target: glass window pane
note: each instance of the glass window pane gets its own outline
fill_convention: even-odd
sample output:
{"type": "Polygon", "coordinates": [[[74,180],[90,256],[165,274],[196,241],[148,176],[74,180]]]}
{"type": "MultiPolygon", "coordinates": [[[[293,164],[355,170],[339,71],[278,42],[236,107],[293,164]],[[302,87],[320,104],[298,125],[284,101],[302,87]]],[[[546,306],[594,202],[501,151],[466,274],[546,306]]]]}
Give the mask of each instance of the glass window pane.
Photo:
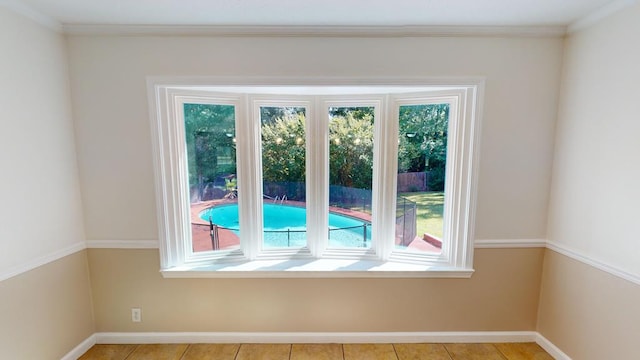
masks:
{"type": "Polygon", "coordinates": [[[371,220],[373,161],[374,107],[330,107],[329,112],[329,185],[329,247],[346,247],[371,248],[371,220]]]}
{"type": "Polygon", "coordinates": [[[239,248],[239,236],[237,198],[235,119],[235,107],[231,105],[184,104],[185,132],[190,196],[192,245],[194,252],[239,248]]]}
{"type": "Polygon", "coordinates": [[[305,108],[297,107],[260,107],[262,146],[263,202],[263,248],[301,247],[306,246],[306,189],[305,108]]]}
{"type": "Polygon", "coordinates": [[[396,247],[417,251],[439,253],[442,247],[444,197],[448,122],[449,104],[430,104],[428,105],[417,105],[399,106],[399,137],[396,224],[396,247]]]}

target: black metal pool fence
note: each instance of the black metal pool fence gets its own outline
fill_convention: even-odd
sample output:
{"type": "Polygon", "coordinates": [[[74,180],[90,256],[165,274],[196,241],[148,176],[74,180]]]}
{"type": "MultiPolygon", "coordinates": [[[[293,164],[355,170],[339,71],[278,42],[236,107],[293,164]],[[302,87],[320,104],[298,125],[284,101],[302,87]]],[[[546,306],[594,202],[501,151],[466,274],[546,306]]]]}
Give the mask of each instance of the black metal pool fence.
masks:
{"type": "MultiPolygon", "coordinates": [[[[396,207],[396,224],[395,228],[396,245],[406,247],[416,238],[416,203],[403,197],[398,197],[396,207]]],[[[282,247],[303,246],[306,244],[306,229],[288,229],[284,230],[264,230],[265,235],[272,239],[274,243],[282,244],[282,247]]],[[[355,234],[359,233],[361,236],[350,234],[350,236],[358,236],[358,240],[351,243],[352,247],[361,247],[365,248],[370,246],[371,236],[369,235],[371,230],[371,224],[364,220],[362,225],[337,228],[329,228],[329,240],[331,240],[333,235],[343,231],[348,231],[355,234]]],[[[370,191],[369,192],[369,198],[364,197],[360,199],[355,198],[351,198],[341,201],[330,202],[330,206],[369,213],[371,208],[370,191]]],[[[213,219],[209,219],[209,225],[202,225],[192,224],[195,226],[208,226],[213,250],[220,250],[219,229],[225,229],[233,231],[239,231],[239,229],[222,227],[214,223],[213,219]]]]}

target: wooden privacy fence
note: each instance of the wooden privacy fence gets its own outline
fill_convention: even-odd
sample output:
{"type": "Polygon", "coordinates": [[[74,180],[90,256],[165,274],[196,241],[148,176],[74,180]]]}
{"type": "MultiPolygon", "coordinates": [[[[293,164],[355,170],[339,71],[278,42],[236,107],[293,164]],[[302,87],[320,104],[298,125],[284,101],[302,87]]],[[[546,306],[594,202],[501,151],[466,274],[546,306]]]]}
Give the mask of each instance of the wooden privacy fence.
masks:
{"type": "Polygon", "coordinates": [[[427,191],[427,172],[412,172],[410,173],[399,173],[397,176],[397,182],[398,192],[406,192],[427,191]]]}

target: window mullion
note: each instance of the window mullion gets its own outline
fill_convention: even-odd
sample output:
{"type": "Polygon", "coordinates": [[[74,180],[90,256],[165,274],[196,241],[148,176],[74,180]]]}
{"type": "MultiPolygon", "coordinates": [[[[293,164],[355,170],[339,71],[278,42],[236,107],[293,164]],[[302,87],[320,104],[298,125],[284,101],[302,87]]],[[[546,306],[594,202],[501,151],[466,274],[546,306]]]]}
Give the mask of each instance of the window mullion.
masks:
{"type": "MultiPolygon", "coordinates": [[[[175,239],[191,239],[190,234],[191,230],[189,224],[190,212],[185,204],[189,204],[189,189],[188,176],[185,151],[186,147],[185,140],[184,115],[184,105],[185,103],[183,98],[177,98],[177,100],[173,105],[172,110],[180,121],[169,124],[173,136],[169,138],[170,143],[169,147],[173,149],[171,159],[171,166],[175,168],[178,180],[175,182],[176,187],[173,191],[174,195],[171,201],[178,205],[180,210],[178,216],[182,219],[175,225],[175,239]]],[[[179,263],[184,263],[185,259],[190,252],[191,245],[191,241],[181,241],[176,247],[179,263]]]]}
{"type": "MultiPolygon", "coordinates": [[[[163,157],[164,165],[162,168],[165,172],[165,179],[173,179],[164,186],[168,189],[164,204],[164,208],[183,209],[179,200],[182,194],[180,193],[184,185],[184,180],[181,176],[180,170],[177,164],[181,155],[177,150],[178,144],[183,144],[177,129],[182,120],[175,122],[164,122],[159,130],[165,133],[159,140],[165,142],[162,151],[165,152],[163,157]]],[[[186,238],[185,234],[183,221],[186,211],[177,211],[171,220],[171,224],[165,227],[168,240],[166,246],[161,248],[161,253],[164,249],[165,258],[163,259],[165,262],[164,266],[178,266],[183,264],[185,257],[184,244],[182,240],[186,238]]],[[[183,114],[179,111],[181,102],[178,98],[170,96],[172,94],[166,94],[171,97],[166,99],[167,112],[178,119],[182,119],[183,114]]],[[[167,218],[168,213],[162,214],[167,218]]]]}
{"type": "Polygon", "coordinates": [[[238,130],[237,141],[238,163],[238,195],[241,248],[248,259],[253,260],[259,255],[262,236],[263,220],[262,214],[260,136],[259,109],[257,113],[245,95],[238,106],[237,125],[238,130]]]}
{"type": "Polygon", "coordinates": [[[314,106],[309,110],[310,116],[307,120],[307,149],[308,153],[306,166],[308,182],[307,189],[307,209],[309,218],[307,220],[308,232],[307,230],[308,242],[312,255],[316,257],[321,257],[328,244],[328,190],[329,186],[328,143],[328,110],[321,98],[317,97],[313,101],[314,106]]]}
{"type": "Polygon", "coordinates": [[[392,107],[388,96],[386,96],[380,108],[379,115],[380,121],[376,122],[376,132],[375,136],[377,149],[375,153],[374,164],[374,172],[375,176],[373,187],[374,191],[373,198],[373,220],[376,243],[376,253],[381,260],[387,260],[394,247],[395,231],[396,174],[397,170],[397,144],[398,122],[397,116],[394,116],[395,102],[392,107]]]}

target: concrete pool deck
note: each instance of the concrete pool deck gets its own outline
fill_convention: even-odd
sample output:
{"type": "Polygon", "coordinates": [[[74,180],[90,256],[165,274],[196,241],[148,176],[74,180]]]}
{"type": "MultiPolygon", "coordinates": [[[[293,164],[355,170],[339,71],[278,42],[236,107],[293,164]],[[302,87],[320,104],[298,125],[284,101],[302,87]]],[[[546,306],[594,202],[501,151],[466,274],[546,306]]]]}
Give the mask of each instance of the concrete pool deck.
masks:
{"type": "MultiPolygon", "coordinates": [[[[210,226],[208,221],[199,218],[199,214],[212,206],[237,203],[237,199],[218,199],[191,204],[192,243],[194,252],[212,251],[212,244],[210,234],[210,226]]],[[[224,229],[218,229],[218,234],[220,249],[228,250],[240,248],[240,240],[238,236],[230,230],[224,229]]],[[[407,247],[422,252],[439,253],[441,249],[426,241],[420,237],[416,236],[407,247]]],[[[370,222],[372,216],[369,214],[347,209],[335,207],[331,207],[328,209],[332,212],[356,218],[370,222]]],[[[291,201],[285,200],[280,204],[292,206],[304,207],[305,203],[296,201],[291,201]]]]}

